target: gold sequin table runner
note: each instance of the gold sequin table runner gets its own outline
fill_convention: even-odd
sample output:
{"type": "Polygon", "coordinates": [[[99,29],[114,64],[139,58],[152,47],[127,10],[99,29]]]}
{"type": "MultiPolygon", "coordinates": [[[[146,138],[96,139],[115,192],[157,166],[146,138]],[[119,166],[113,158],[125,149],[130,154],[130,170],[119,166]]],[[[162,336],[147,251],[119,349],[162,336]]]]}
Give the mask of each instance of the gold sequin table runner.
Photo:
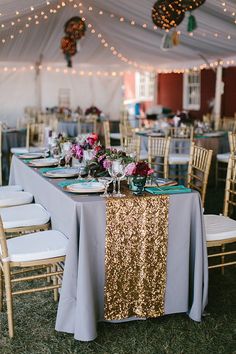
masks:
{"type": "Polygon", "coordinates": [[[169,196],[164,195],[154,197],[152,196],[117,198],[111,198],[106,200],[106,240],[105,263],[104,316],[106,320],[115,320],[124,319],[132,316],[145,317],[157,317],[164,314],[164,306],[166,281],[168,230],[168,220],[169,196]]]}

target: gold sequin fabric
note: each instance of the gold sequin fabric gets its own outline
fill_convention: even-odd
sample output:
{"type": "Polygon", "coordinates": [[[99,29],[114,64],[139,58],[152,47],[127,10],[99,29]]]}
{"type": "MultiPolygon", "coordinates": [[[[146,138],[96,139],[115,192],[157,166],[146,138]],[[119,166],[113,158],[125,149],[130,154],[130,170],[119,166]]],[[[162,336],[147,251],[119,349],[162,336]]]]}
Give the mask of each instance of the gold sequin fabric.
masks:
{"type": "Polygon", "coordinates": [[[111,198],[106,200],[106,240],[105,261],[104,318],[107,320],[115,320],[124,319],[132,316],[143,317],[157,317],[164,314],[164,306],[166,283],[166,275],[168,232],[168,222],[169,196],[165,195],[156,196],[152,196],[117,198],[111,198]]]}

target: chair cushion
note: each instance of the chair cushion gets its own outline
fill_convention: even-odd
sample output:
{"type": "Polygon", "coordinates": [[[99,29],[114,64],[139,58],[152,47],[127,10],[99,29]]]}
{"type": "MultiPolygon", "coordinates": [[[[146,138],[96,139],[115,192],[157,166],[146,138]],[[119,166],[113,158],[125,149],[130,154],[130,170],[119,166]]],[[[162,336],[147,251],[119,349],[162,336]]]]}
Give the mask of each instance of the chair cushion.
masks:
{"type": "Polygon", "coordinates": [[[11,149],[11,153],[14,154],[19,154],[23,153],[21,154],[27,153],[29,152],[27,148],[25,147],[12,147],[11,149]]]}
{"type": "MultiPolygon", "coordinates": [[[[66,251],[68,240],[65,235],[58,231],[52,230],[48,230],[29,234],[22,236],[13,238],[7,240],[8,252],[10,261],[18,262],[31,261],[57,257],[64,256],[66,253],[66,251]]],[[[1,248],[0,249],[0,253],[2,253],[1,248]]]]}
{"type": "Polygon", "coordinates": [[[12,228],[23,227],[46,224],[50,219],[50,214],[39,204],[29,204],[8,208],[2,208],[0,211],[3,223],[4,229],[8,229],[12,228]]]}
{"type": "Polygon", "coordinates": [[[169,164],[186,164],[188,163],[190,158],[189,154],[177,154],[171,153],[169,156],[169,164]]]}
{"type": "Polygon", "coordinates": [[[21,191],[23,190],[22,186],[18,185],[7,185],[5,186],[1,186],[0,188],[0,192],[17,191],[21,191]]]}
{"type": "Polygon", "coordinates": [[[31,152],[36,152],[34,153],[41,152],[45,151],[45,148],[41,147],[30,147],[28,150],[27,147],[12,147],[11,149],[11,153],[14,154],[23,154],[31,152]]]}
{"type": "Polygon", "coordinates": [[[228,239],[232,238],[236,238],[236,221],[228,217],[217,215],[204,215],[204,219],[206,231],[206,237],[207,241],[214,241],[228,239]]]}
{"type": "Polygon", "coordinates": [[[31,193],[18,191],[19,192],[11,191],[1,191],[0,194],[0,207],[5,207],[19,205],[27,204],[32,202],[33,200],[33,196],[31,193]]]}
{"type": "Polygon", "coordinates": [[[222,154],[217,154],[217,161],[221,162],[228,163],[230,157],[230,153],[224,153],[222,154]]]}
{"type": "Polygon", "coordinates": [[[110,138],[113,139],[120,140],[121,138],[121,134],[119,133],[110,133],[110,138]]]}

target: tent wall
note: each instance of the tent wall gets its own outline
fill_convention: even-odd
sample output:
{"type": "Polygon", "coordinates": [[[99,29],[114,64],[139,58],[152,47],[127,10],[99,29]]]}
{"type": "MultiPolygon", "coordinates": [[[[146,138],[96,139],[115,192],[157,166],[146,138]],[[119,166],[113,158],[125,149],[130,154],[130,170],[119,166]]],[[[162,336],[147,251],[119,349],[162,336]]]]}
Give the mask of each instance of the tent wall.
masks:
{"type": "MultiPolygon", "coordinates": [[[[119,118],[122,102],[122,77],[108,77],[82,76],[60,73],[42,71],[41,76],[42,98],[42,108],[58,106],[59,89],[68,89],[70,93],[70,102],[73,109],[79,106],[84,110],[92,105],[96,105],[100,109],[113,120],[119,118]]],[[[36,104],[35,81],[35,72],[29,71],[4,72],[0,71],[0,120],[5,122],[10,126],[14,126],[18,118],[23,116],[25,106],[33,106],[36,104]]]]}
{"type": "Polygon", "coordinates": [[[35,77],[34,72],[28,71],[30,72],[1,72],[0,75],[0,121],[6,122],[10,126],[15,126],[17,118],[23,117],[24,108],[25,106],[30,105],[30,106],[35,105],[35,77]]]}

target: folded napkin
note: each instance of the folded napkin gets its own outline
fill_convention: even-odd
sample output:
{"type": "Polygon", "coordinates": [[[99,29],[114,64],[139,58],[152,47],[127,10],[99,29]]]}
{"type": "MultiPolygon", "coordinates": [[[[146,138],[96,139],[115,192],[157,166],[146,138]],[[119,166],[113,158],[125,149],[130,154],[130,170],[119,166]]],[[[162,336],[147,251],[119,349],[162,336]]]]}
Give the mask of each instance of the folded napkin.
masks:
{"type": "Polygon", "coordinates": [[[89,181],[85,179],[73,179],[75,180],[63,181],[59,182],[58,185],[59,186],[63,188],[64,187],[66,187],[73,184],[84,183],[92,182],[96,182],[96,180],[94,179],[89,181]]]}
{"type": "Polygon", "coordinates": [[[171,186],[153,187],[149,187],[145,188],[145,192],[146,191],[150,193],[155,195],[168,194],[175,194],[186,193],[190,193],[191,191],[191,189],[184,187],[186,186],[181,185],[177,185],[175,186],[171,186]]]}
{"type": "Polygon", "coordinates": [[[53,167],[55,168],[51,167],[44,167],[46,168],[41,168],[40,167],[39,172],[43,174],[44,173],[48,172],[49,171],[54,171],[59,170],[63,167],[53,167]]]}

